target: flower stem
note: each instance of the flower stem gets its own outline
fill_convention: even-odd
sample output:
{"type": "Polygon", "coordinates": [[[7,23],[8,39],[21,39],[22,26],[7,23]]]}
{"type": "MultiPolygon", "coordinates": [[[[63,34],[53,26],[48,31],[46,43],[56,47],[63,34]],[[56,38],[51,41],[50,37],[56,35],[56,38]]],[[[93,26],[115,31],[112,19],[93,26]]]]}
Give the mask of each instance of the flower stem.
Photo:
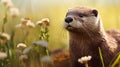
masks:
{"type": "Polygon", "coordinates": [[[25,41],[27,38],[30,32],[30,30],[26,30],[28,31],[25,31],[24,37],[22,41],[22,42],[26,42],[25,41]]]}
{"type": "Polygon", "coordinates": [[[3,19],[2,30],[2,32],[5,32],[5,24],[7,21],[7,13],[6,11],[5,16],[3,19]]]}
{"type": "Polygon", "coordinates": [[[47,56],[49,56],[49,52],[47,48],[46,51],[47,56]]]}
{"type": "Polygon", "coordinates": [[[88,67],[88,63],[86,61],[85,66],[86,67],[88,67]]]}

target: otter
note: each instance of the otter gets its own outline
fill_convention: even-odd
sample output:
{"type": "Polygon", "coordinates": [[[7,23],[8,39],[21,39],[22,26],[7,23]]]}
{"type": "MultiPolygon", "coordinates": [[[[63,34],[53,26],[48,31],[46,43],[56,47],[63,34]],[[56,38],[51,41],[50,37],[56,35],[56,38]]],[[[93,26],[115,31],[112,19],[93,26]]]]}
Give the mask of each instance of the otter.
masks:
{"type": "Polygon", "coordinates": [[[66,15],[64,24],[64,27],[67,31],[68,29],[69,35],[69,44],[70,60],[70,67],[85,67],[84,65],[79,63],[78,60],[80,58],[84,56],[88,56],[88,55],[92,56],[91,62],[90,60],[89,63],[88,63],[90,67],[102,67],[102,65],[100,57],[98,48],[100,48],[102,53],[102,56],[104,60],[105,67],[109,67],[109,65],[111,61],[114,57],[120,50],[120,31],[118,30],[109,30],[105,31],[97,9],[92,8],[88,7],[74,7],[76,8],[69,9],[66,15]]]}

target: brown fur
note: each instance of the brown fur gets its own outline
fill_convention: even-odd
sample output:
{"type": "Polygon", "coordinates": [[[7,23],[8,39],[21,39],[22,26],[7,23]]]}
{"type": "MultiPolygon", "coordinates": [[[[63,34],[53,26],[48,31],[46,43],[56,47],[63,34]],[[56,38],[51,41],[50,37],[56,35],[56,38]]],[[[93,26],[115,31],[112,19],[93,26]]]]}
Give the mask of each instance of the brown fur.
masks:
{"type": "MultiPolygon", "coordinates": [[[[102,52],[105,65],[105,67],[109,67],[110,62],[113,58],[118,52],[119,50],[120,52],[120,45],[117,44],[120,44],[120,32],[118,31],[113,30],[105,32],[104,27],[103,29],[102,23],[100,19],[101,18],[98,18],[98,15],[97,18],[92,15],[95,15],[96,16],[95,14],[97,13],[91,12],[95,9],[84,7],[76,7],[78,8],[74,8],[69,11],[68,12],[66,17],[68,16],[74,18],[74,20],[80,21],[81,24],[82,22],[82,26],[78,28],[77,28],[74,26],[70,25],[70,28],[69,25],[65,27],[69,32],[70,39],[69,43],[70,42],[69,50],[70,54],[71,65],[69,66],[74,67],[86,67],[82,64],[78,63],[78,58],[80,58],[84,56],[88,56],[88,55],[92,56],[92,60],[89,62],[89,66],[94,67],[102,67],[102,66],[99,54],[98,48],[99,46],[102,52]],[[85,14],[85,20],[82,18],[80,18],[76,15],[81,14],[79,13],[85,14]],[[97,23],[98,26],[96,26],[93,20],[94,19],[98,19],[97,23]]],[[[71,22],[74,23],[76,22],[71,22]]]]}

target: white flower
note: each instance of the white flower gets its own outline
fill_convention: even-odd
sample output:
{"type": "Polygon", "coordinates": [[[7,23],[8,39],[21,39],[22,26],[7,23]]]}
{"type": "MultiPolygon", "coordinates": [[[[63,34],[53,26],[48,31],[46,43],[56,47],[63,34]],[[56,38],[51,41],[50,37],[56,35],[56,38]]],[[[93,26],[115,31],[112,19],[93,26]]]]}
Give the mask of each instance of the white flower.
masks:
{"type": "Polygon", "coordinates": [[[41,21],[37,21],[36,24],[38,25],[42,25],[44,23],[41,21]]]}
{"type": "Polygon", "coordinates": [[[91,60],[92,57],[90,56],[83,56],[85,57],[80,57],[82,58],[78,59],[78,62],[82,63],[86,63],[91,60]]]}
{"type": "Polygon", "coordinates": [[[17,46],[17,48],[22,47],[22,48],[26,48],[27,47],[26,44],[22,43],[19,43],[17,46]]]}
{"type": "Polygon", "coordinates": [[[49,19],[47,18],[42,19],[41,21],[45,22],[49,22],[49,19]]]}
{"type": "Polygon", "coordinates": [[[0,52],[0,60],[5,59],[7,56],[7,54],[3,52],[0,52]]]}
{"type": "Polygon", "coordinates": [[[10,40],[10,35],[6,33],[1,33],[0,35],[3,39],[8,40],[10,40]]]}
{"type": "Polygon", "coordinates": [[[8,9],[9,9],[13,7],[13,3],[11,2],[10,2],[5,5],[8,9]]]}
{"type": "Polygon", "coordinates": [[[30,22],[30,19],[28,18],[21,18],[21,24],[26,25],[29,20],[30,22]]]}
{"type": "Polygon", "coordinates": [[[44,23],[49,26],[49,19],[47,18],[45,18],[41,20],[36,22],[37,25],[42,25],[44,23]]]}
{"type": "Polygon", "coordinates": [[[7,4],[10,0],[2,0],[0,1],[4,4],[7,4]]]}
{"type": "Polygon", "coordinates": [[[43,40],[41,40],[33,42],[34,45],[39,45],[43,47],[48,47],[48,42],[43,40]]]}
{"type": "Polygon", "coordinates": [[[29,20],[26,25],[27,26],[30,28],[34,28],[35,27],[34,23],[33,23],[29,20]]]}
{"type": "Polygon", "coordinates": [[[32,48],[33,50],[34,46],[30,46],[28,47],[23,50],[23,54],[26,54],[30,52],[32,48]]]}
{"type": "Polygon", "coordinates": [[[21,18],[21,23],[16,25],[16,27],[21,28],[21,27],[25,27],[34,28],[35,26],[35,24],[28,18],[21,18]]]}
{"type": "Polygon", "coordinates": [[[10,15],[13,17],[18,17],[20,15],[19,10],[18,8],[10,8],[10,15]]]}
{"type": "Polygon", "coordinates": [[[5,7],[9,8],[13,7],[13,4],[11,0],[1,0],[1,1],[5,6],[5,7]]]}

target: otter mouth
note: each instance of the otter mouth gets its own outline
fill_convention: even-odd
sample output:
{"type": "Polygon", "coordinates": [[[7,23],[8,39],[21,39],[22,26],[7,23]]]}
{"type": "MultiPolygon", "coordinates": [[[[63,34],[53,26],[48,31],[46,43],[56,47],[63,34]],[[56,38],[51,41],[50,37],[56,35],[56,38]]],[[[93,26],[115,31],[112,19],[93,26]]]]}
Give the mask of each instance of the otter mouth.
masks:
{"type": "Polygon", "coordinates": [[[73,27],[70,25],[69,25],[65,28],[68,30],[73,30],[75,28],[73,27]]]}
{"type": "Polygon", "coordinates": [[[70,25],[69,25],[65,28],[70,32],[79,32],[80,31],[79,28],[76,28],[70,25]]]}

